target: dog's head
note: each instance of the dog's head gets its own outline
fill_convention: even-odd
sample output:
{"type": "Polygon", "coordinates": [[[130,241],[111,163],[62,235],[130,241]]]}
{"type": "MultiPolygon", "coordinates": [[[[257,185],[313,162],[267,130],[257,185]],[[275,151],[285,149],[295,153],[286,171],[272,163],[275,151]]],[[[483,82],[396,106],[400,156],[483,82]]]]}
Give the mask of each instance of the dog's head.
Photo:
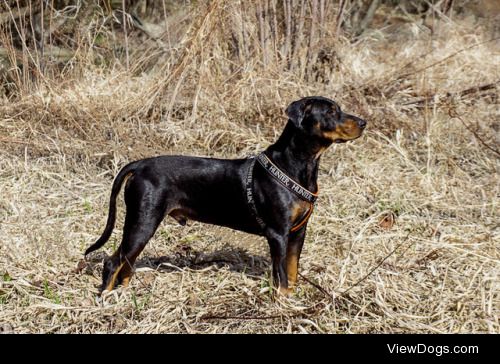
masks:
{"type": "Polygon", "coordinates": [[[323,97],[316,96],[312,97],[306,97],[292,103],[287,107],[286,112],[289,118],[296,127],[311,136],[319,139],[326,144],[346,142],[360,137],[367,124],[365,120],[342,112],[340,108],[334,101],[323,97]]]}

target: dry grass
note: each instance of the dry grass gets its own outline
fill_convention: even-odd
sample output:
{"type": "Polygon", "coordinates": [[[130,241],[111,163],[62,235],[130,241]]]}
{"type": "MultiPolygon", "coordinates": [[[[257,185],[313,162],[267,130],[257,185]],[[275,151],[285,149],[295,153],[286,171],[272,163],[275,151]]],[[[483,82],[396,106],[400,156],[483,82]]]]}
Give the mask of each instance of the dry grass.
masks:
{"type": "MultiPolygon", "coordinates": [[[[326,38],[322,46],[333,46],[340,61],[331,60],[313,75],[307,62],[288,67],[258,46],[262,40],[258,36],[248,48],[256,53],[240,60],[231,56],[224,34],[233,25],[251,32],[252,21],[244,24],[243,15],[222,1],[195,16],[190,31],[180,42],[176,53],[146,73],[129,71],[120,63],[105,71],[86,63],[64,82],[46,80],[18,97],[1,99],[0,112],[0,332],[324,332],[335,333],[400,332],[456,333],[471,332],[500,332],[499,309],[500,240],[498,155],[479,140],[498,150],[499,120],[498,88],[463,95],[459,91],[500,80],[500,43],[486,27],[467,19],[439,23],[439,30],[433,34],[413,22],[399,27],[397,32],[371,31],[353,45],[343,38],[326,38]],[[323,157],[319,179],[321,195],[309,226],[301,264],[302,278],[294,298],[274,301],[269,294],[269,264],[267,243],[261,238],[197,223],[182,227],[167,218],[138,260],[137,273],[128,289],[119,288],[100,300],[96,299],[104,253],[93,256],[90,266],[78,270],[83,250],[97,238],[104,226],[112,177],[127,161],[153,155],[179,153],[231,158],[252,154],[274,141],[284,125],[283,109],[291,100],[316,93],[336,99],[345,110],[364,116],[370,123],[365,136],[356,142],[332,147],[323,157]],[[458,119],[449,116],[450,110],[460,117],[475,135],[458,119]]],[[[105,250],[108,255],[120,242],[120,223],[105,250]]],[[[131,68],[141,63],[131,54],[131,68]]]]}

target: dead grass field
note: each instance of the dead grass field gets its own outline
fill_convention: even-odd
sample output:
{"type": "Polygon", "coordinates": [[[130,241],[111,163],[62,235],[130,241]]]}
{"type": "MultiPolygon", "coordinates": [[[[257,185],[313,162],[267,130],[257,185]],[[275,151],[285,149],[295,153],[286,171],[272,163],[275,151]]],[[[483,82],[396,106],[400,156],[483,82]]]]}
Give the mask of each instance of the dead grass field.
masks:
{"type": "MultiPolygon", "coordinates": [[[[60,80],[48,79],[14,97],[0,98],[0,332],[121,333],[193,332],[270,333],[286,332],[369,333],[373,332],[452,333],[500,332],[499,315],[500,230],[499,119],[500,42],[488,26],[469,18],[441,21],[435,33],[416,23],[403,23],[397,29],[369,31],[354,43],[340,37],[331,43],[339,60],[334,67],[324,63],[316,76],[307,75],[312,65],[302,64],[288,70],[271,58],[265,66],[260,54],[237,61],[230,57],[222,36],[231,23],[250,28],[227,2],[218,1],[194,18],[191,30],[179,39],[178,56],[151,68],[149,72],[139,72],[133,53],[129,70],[123,62],[105,70],[88,64],[60,80]],[[104,227],[112,178],[124,164],[134,159],[161,154],[185,154],[232,158],[245,156],[263,149],[277,138],[286,123],[283,111],[289,102],[306,95],[322,95],[333,98],[347,111],[363,116],[370,123],[364,136],[352,143],[333,146],[323,155],[319,178],[320,196],[309,226],[301,262],[299,288],[291,299],[272,300],[269,289],[269,252],[264,238],[191,222],[184,228],[168,217],[138,260],[137,270],[129,288],[120,288],[97,300],[103,258],[120,243],[124,201],[119,199],[120,212],[115,232],[103,250],[93,256],[87,266],[81,265],[83,250],[97,239],[104,227]]],[[[77,57],[75,67],[86,60],[77,57]]],[[[149,50],[158,45],[149,41],[149,50]]]]}

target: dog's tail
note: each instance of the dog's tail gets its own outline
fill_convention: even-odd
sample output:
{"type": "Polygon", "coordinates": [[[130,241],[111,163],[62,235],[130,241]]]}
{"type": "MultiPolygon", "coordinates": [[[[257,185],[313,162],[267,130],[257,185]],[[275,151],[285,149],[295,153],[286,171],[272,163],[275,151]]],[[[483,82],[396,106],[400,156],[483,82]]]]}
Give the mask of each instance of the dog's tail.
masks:
{"type": "Polygon", "coordinates": [[[121,169],[121,170],[116,177],[113,183],[110,199],[108,217],[105,229],[100,238],[84,252],[85,256],[94,251],[100,248],[107,242],[110,237],[115,224],[116,216],[116,198],[121,188],[122,182],[134,172],[136,167],[136,163],[132,162],[121,169]]]}

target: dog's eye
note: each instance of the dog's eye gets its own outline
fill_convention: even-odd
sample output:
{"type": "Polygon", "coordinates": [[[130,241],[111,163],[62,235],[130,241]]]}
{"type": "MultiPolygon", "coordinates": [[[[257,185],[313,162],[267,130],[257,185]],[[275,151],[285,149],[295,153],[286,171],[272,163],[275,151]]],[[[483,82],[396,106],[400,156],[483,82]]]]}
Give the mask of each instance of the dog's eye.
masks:
{"type": "Polygon", "coordinates": [[[329,110],[327,113],[328,116],[337,117],[337,112],[334,110],[329,110]]]}

